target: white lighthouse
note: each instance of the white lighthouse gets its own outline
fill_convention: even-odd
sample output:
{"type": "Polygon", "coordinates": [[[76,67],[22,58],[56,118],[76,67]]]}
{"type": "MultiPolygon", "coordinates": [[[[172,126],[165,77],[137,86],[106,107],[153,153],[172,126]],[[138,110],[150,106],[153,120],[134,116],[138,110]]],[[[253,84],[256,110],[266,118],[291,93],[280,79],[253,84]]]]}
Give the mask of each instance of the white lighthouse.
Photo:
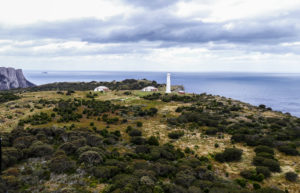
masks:
{"type": "Polygon", "coordinates": [[[167,73],[167,82],[166,89],[166,93],[171,93],[171,74],[169,73],[167,73]]]}

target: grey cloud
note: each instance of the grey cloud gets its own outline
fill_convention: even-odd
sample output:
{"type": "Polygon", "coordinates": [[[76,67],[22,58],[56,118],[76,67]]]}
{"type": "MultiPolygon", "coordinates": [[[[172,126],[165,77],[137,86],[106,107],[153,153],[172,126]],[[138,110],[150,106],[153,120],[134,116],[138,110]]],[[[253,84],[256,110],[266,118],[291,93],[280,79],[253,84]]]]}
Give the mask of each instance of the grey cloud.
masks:
{"type": "MultiPolygon", "coordinates": [[[[126,19],[122,15],[111,18],[110,20],[104,21],[93,18],[55,22],[44,22],[25,26],[9,27],[0,26],[0,39],[34,40],[36,41],[44,39],[73,40],[85,41],[96,44],[119,43],[125,45],[118,48],[111,48],[107,50],[97,50],[94,52],[89,51],[90,54],[94,54],[142,52],[146,49],[141,42],[143,41],[152,42],[160,42],[156,44],[151,48],[185,46],[195,45],[202,46],[209,42],[214,42],[217,44],[234,44],[238,47],[251,50],[259,50],[265,52],[284,52],[283,48],[273,47],[283,42],[288,42],[299,41],[300,28],[297,22],[300,14],[296,11],[283,16],[271,17],[250,20],[232,21],[234,27],[230,29],[225,28],[226,23],[207,23],[174,16],[164,11],[154,11],[132,16],[126,19]],[[137,47],[134,48],[127,47],[128,42],[137,47]]],[[[167,6],[169,1],[154,1],[152,5],[162,3],[160,4],[167,6]]],[[[79,54],[78,52],[67,50],[60,50],[64,54],[79,54]]],[[[136,0],[135,3],[146,4],[145,2],[136,0]]],[[[288,51],[296,52],[296,50],[288,49],[288,51]]],[[[88,54],[83,51],[84,54],[88,54]]]]}
{"type": "Polygon", "coordinates": [[[163,8],[174,4],[178,2],[180,0],[123,0],[125,3],[130,4],[141,7],[150,8],[163,8]]]}

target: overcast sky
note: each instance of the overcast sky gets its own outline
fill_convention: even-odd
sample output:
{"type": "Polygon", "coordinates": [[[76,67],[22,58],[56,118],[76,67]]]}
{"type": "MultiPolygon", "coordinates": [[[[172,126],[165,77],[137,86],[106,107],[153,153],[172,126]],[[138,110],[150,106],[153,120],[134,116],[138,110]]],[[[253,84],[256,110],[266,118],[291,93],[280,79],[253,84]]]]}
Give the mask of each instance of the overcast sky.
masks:
{"type": "Polygon", "coordinates": [[[8,66],[30,70],[74,70],[161,71],[235,71],[258,72],[300,72],[300,0],[139,0],[0,0],[0,66],[8,66]]]}

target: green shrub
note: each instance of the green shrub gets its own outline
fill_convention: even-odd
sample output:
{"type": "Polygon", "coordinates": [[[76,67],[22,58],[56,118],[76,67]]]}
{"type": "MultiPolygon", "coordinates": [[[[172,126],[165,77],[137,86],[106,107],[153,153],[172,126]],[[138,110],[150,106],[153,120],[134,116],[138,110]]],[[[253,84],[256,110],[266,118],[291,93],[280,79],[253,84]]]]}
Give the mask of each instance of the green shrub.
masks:
{"type": "Polygon", "coordinates": [[[189,187],[193,182],[196,179],[192,172],[182,171],[181,171],[176,174],[175,183],[182,186],[187,187],[189,187]]]}
{"type": "Polygon", "coordinates": [[[256,156],[270,159],[274,159],[274,155],[264,152],[260,152],[256,154],[256,156]]]}
{"type": "Polygon", "coordinates": [[[109,180],[107,179],[111,178],[116,175],[120,172],[120,169],[116,166],[97,166],[99,167],[94,167],[92,168],[92,172],[95,177],[100,178],[104,180],[109,180]]]}
{"type": "Polygon", "coordinates": [[[0,93],[0,103],[4,103],[6,102],[20,99],[21,97],[18,96],[12,93],[0,93]]]}
{"type": "Polygon", "coordinates": [[[36,142],[30,146],[29,151],[30,156],[36,157],[40,157],[48,155],[51,155],[53,153],[53,149],[52,146],[43,143],[39,141],[37,142],[36,142]]]}
{"type": "Polygon", "coordinates": [[[279,146],[278,149],[279,151],[285,153],[286,155],[290,155],[294,156],[299,155],[299,153],[296,148],[293,147],[288,145],[282,145],[284,146],[279,146]]]}
{"type": "Polygon", "coordinates": [[[2,150],[2,167],[5,168],[14,164],[20,159],[21,159],[23,155],[22,152],[13,147],[4,147],[2,150]]]}
{"type": "Polygon", "coordinates": [[[159,142],[157,138],[157,137],[152,136],[148,138],[147,142],[149,145],[158,146],[159,146],[159,142]]]}
{"type": "Polygon", "coordinates": [[[268,167],[270,171],[275,172],[280,172],[280,166],[278,161],[273,159],[264,158],[264,157],[255,156],[253,159],[253,164],[257,166],[263,166],[268,167]]]}
{"type": "Polygon", "coordinates": [[[52,172],[60,174],[61,173],[69,173],[75,171],[76,167],[75,161],[70,160],[69,158],[62,154],[58,154],[58,155],[52,158],[49,164],[49,167],[52,172]]]}
{"type": "Polygon", "coordinates": [[[271,175],[271,173],[268,167],[261,166],[257,166],[256,168],[256,172],[259,174],[263,174],[265,178],[269,178],[271,175]]]}
{"type": "Polygon", "coordinates": [[[71,154],[75,153],[76,149],[75,145],[69,142],[65,142],[67,143],[63,143],[60,147],[59,145],[59,149],[64,150],[67,155],[73,155],[71,154]]]}
{"type": "Polygon", "coordinates": [[[98,152],[94,151],[90,150],[92,151],[87,151],[82,153],[79,158],[79,161],[82,162],[83,162],[88,165],[96,165],[104,162],[103,158],[98,152]]]}
{"type": "Polygon", "coordinates": [[[142,145],[146,143],[146,139],[142,137],[138,136],[133,136],[135,137],[131,137],[130,142],[136,145],[142,145]]]}
{"type": "Polygon", "coordinates": [[[215,155],[215,159],[220,162],[224,162],[239,161],[241,158],[243,151],[241,149],[233,148],[226,148],[223,153],[218,153],[215,155]]]}
{"type": "Polygon", "coordinates": [[[218,131],[218,129],[213,127],[208,128],[205,132],[205,134],[210,135],[216,135],[218,131]]]}
{"type": "Polygon", "coordinates": [[[13,142],[13,146],[19,149],[23,149],[27,148],[31,145],[34,140],[36,140],[35,137],[31,136],[24,136],[16,138],[13,142]]]}
{"type": "Polygon", "coordinates": [[[136,129],[131,129],[133,130],[129,131],[129,134],[131,137],[136,136],[141,136],[142,134],[142,132],[140,130],[136,129]]]}
{"type": "Polygon", "coordinates": [[[247,184],[247,180],[243,179],[235,179],[235,182],[239,185],[244,188],[244,186],[245,188],[247,184]]]}
{"type": "Polygon", "coordinates": [[[258,146],[253,150],[257,153],[262,153],[260,152],[270,153],[268,154],[274,155],[274,150],[271,148],[267,146],[264,146],[260,145],[258,146]]]}
{"type": "Polygon", "coordinates": [[[245,170],[241,172],[240,175],[246,179],[252,180],[254,181],[258,181],[260,182],[264,180],[264,175],[260,173],[257,173],[256,170],[245,170]]]}
{"type": "Polygon", "coordinates": [[[127,126],[126,131],[126,133],[128,133],[134,128],[131,126],[127,126]]]}
{"type": "Polygon", "coordinates": [[[184,131],[174,131],[168,134],[168,136],[169,138],[174,139],[178,139],[184,135],[184,131]]]}
{"type": "Polygon", "coordinates": [[[86,138],[87,143],[88,145],[96,147],[102,144],[102,139],[103,139],[102,137],[97,135],[91,134],[92,135],[88,135],[86,138]]]}
{"type": "Polygon", "coordinates": [[[135,152],[138,154],[146,154],[150,153],[150,148],[146,145],[139,145],[135,148],[135,152]]]}
{"type": "Polygon", "coordinates": [[[136,123],[137,127],[142,127],[143,125],[143,123],[139,121],[136,123]]]}
{"type": "Polygon", "coordinates": [[[293,172],[287,172],[285,175],[286,180],[293,182],[297,181],[298,177],[298,174],[293,172]]]}
{"type": "Polygon", "coordinates": [[[257,183],[253,183],[253,189],[256,190],[260,189],[262,187],[257,183]]]}

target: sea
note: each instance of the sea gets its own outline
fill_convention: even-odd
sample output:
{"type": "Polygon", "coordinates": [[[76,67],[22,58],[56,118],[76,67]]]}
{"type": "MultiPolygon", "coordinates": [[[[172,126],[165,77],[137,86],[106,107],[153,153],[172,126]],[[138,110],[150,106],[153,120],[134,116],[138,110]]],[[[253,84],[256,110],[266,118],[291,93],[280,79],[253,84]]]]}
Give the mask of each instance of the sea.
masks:
{"type": "MultiPolygon", "coordinates": [[[[187,93],[204,93],[223,96],[256,105],[264,104],[274,110],[283,112],[284,113],[288,112],[295,116],[300,117],[300,74],[294,73],[287,74],[279,73],[250,73],[212,72],[214,73],[204,72],[187,73],[185,72],[171,72],[171,81],[173,85],[183,85],[187,93]]],[[[37,71],[24,71],[26,78],[30,81],[38,85],[56,82],[73,82],[106,81],[120,81],[126,79],[143,79],[154,80],[160,83],[166,83],[166,72],[113,72],[91,71],[49,71],[45,72],[37,71]]]]}

